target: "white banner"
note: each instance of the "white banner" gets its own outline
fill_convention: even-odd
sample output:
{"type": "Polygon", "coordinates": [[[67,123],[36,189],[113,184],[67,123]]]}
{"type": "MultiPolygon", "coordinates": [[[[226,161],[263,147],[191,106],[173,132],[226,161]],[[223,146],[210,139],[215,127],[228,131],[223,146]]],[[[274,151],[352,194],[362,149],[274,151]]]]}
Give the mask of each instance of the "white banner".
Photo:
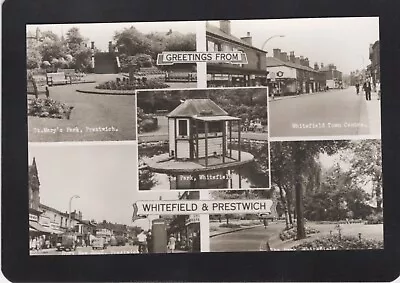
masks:
{"type": "Polygon", "coordinates": [[[169,52],[159,53],[157,59],[157,65],[172,65],[176,63],[196,63],[200,62],[215,63],[221,63],[244,64],[248,64],[247,55],[243,52],[190,52],[174,52],[169,52]]]}
{"type": "Polygon", "coordinates": [[[232,214],[255,213],[271,213],[272,200],[267,200],[195,200],[173,201],[139,201],[134,204],[134,215],[176,215],[199,214],[232,214]]]}

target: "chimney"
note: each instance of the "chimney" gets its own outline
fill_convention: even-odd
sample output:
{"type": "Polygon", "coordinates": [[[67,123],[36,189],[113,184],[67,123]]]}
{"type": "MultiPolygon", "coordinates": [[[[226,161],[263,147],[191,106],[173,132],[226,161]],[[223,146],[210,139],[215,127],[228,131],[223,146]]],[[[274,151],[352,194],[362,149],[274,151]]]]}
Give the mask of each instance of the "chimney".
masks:
{"type": "Polygon", "coordinates": [[[219,22],[220,26],[220,30],[225,33],[230,35],[231,33],[231,24],[230,20],[222,20],[220,21],[219,22]]]}
{"type": "Polygon", "coordinates": [[[281,49],[273,49],[273,57],[279,59],[280,59],[281,49]]]}
{"type": "Polygon", "coordinates": [[[319,70],[319,66],[317,62],[314,64],[314,70],[318,71],[319,70]]]}
{"type": "Polygon", "coordinates": [[[108,44],[109,53],[112,53],[113,51],[112,41],[109,41],[108,44]]]}
{"type": "Polygon", "coordinates": [[[290,54],[290,62],[295,63],[295,55],[294,51],[291,51],[290,54]]]}
{"type": "Polygon", "coordinates": [[[301,65],[301,61],[300,57],[295,57],[295,63],[299,65],[301,65]]]}
{"type": "Polygon", "coordinates": [[[324,65],[322,61],[321,64],[321,68],[324,68],[324,65]]]}
{"type": "Polygon", "coordinates": [[[304,60],[304,66],[310,67],[309,66],[309,60],[310,59],[306,58],[304,60]]]}
{"type": "Polygon", "coordinates": [[[287,58],[288,60],[287,53],[287,52],[281,52],[280,57],[282,61],[287,62],[288,61],[287,58]]]}
{"type": "Polygon", "coordinates": [[[250,32],[247,32],[247,36],[245,37],[241,37],[241,40],[245,41],[247,44],[252,45],[252,38],[250,32]]]}
{"type": "Polygon", "coordinates": [[[91,48],[93,51],[94,47],[94,42],[92,40],[91,44],[91,48]]]}

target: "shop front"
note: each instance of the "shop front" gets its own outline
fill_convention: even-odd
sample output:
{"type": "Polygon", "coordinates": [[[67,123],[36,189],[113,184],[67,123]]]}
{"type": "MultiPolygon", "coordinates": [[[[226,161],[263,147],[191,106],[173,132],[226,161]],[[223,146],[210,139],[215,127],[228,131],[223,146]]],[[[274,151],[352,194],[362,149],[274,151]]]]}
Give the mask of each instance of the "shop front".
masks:
{"type": "Polygon", "coordinates": [[[208,87],[238,87],[261,86],[267,86],[267,75],[266,71],[262,70],[252,70],[246,69],[230,64],[207,64],[207,83],[208,87]]]}

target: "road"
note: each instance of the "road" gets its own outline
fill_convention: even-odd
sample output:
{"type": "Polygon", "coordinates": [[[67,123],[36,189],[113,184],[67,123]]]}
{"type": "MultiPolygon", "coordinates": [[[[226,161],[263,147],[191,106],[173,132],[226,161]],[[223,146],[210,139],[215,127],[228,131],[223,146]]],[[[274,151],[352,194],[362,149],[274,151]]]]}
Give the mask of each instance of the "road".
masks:
{"type": "Polygon", "coordinates": [[[55,249],[50,249],[46,250],[46,249],[39,251],[31,251],[30,254],[33,255],[82,255],[105,254],[129,254],[138,253],[138,249],[137,246],[125,245],[127,246],[110,246],[103,250],[94,250],[90,247],[79,247],[74,251],[58,251],[55,249]]]}
{"type": "Polygon", "coordinates": [[[280,232],[284,229],[285,225],[283,222],[273,222],[268,225],[266,229],[262,226],[259,226],[252,228],[230,233],[220,235],[210,238],[210,252],[229,252],[252,251],[260,251],[264,249],[267,239],[272,240],[270,239],[278,237],[280,232]]]}
{"type": "MultiPolygon", "coordinates": [[[[284,250],[289,249],[301,243],[300,242],[288,240],[284,242],[279,239],[279,233],[285,228],[285,223],[281,221],[277,222],[270,222],[266,229],[262,226],[220,235],[210,238],[210,252],[228,252],[251,251],[260,251],[264,250],[265,244],[268,238],[270,248],[274,250],[284,250]]],[[[383,224],[371,225],[366,225],[362,223],[358,223],[356,224],[341,224],[342,232],[341,230],[342,235],[358,237],[360,232],[362,238],[383,241],[383,224]]],[[[330,232],[337,234],[336,224],[321,224],[312,222],[308,222],[307,226],[318,230],[319,233],[310,235],[305,241],[311,241],[319,237],[329,236],[330,232]]]]}
{"type": "Polygon", "coordinates": [[[278,99],[270,101],[270,137],[277,137],[329,136],[375,135],[380,133],[380,127],[370,124],[374,121],[380,121],[380,104],[377,96],[373,96],[371,101],[366,101],[364,95],[356,95],[354,87],[341,90],[333,90],[291,98],[278,99]]]}

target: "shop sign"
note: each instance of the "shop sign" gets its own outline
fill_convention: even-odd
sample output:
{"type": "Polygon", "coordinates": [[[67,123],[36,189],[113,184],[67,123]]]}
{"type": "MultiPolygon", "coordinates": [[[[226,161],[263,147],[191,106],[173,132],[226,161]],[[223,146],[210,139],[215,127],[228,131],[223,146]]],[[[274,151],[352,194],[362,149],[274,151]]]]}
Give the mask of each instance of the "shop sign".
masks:
{"type": "Polygon", "coordinates": [[[194,223],[198,223],[200,222],[200,218],[199,215],[189,215],[189,218],[186,220],[185,225],[189,225],[194,223]]]}
{"type": "Polygon", "coordinates": [[[285,74],[281,71],[279,71],[275,74],[279,77],[283,77],[283,74],[285,74]]]}
{"type": "Polygon", "coordinates": [[[37,215],[29,214],[29,221],[33,221],[38,222],[38,216],[37,215]]]}

